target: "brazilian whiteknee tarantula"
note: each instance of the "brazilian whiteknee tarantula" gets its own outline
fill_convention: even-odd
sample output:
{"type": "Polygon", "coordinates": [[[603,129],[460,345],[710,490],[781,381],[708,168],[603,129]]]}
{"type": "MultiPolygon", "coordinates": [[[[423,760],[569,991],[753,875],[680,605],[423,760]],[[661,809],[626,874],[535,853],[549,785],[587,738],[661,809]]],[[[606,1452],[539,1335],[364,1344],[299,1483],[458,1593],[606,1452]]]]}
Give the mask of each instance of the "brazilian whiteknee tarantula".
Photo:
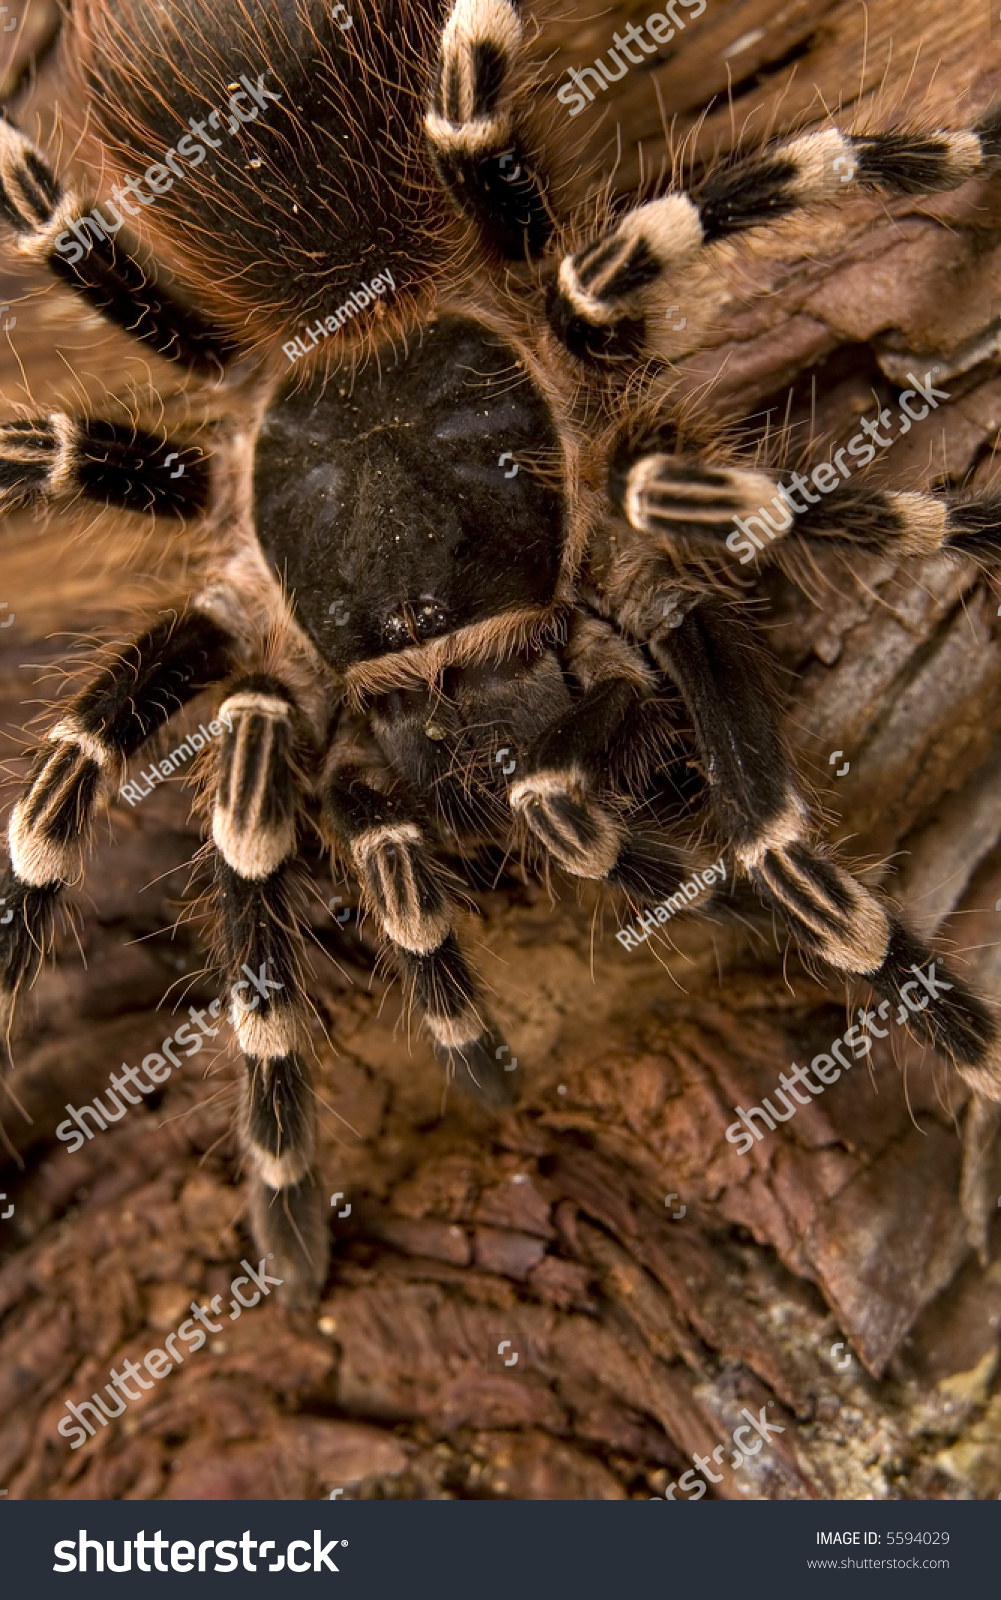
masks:
{"type": "MultiPolygon", "coordinates": [[[[119,174],[161,151],[142,182],[131,177],[89,212],[9,119],[0,123],[0,212],[21,251],[158,354],[253,400],[253,426],[220,426],[194,443],[69,413],[19,419],[0,427],[0,503],[5,512],[73,495],[165,517],[206,520],[214,550],[185,609],[159,618],[68,704],[38,754],[11,819],[0,954],[5,1029],[17,988],[34,976],[62,887],[78,878],[91,823],[135,753],[194,695],[216,688],[233,729],[220,743],[209,802],[217,932],[225,981],[264,966],[282,987],[236,1022],[248,1069],[242,1122],[258,1245],[273,1250],[290,1299],[307,1300],[324,1282],[327,1249],[313,1162],[313,1102],[298,992],[300,934],[290,889],[299,829],[312,816],[389,942],[450,1074],[495,1104],[509,1094],[497,1031],[454,934],[444,855],[527,848],[538,866],[609,883],[642,908],[673,892],[705,848],[724,849],[809,957],[896,1000],[930,956],[885,903],[821,848],[779,728],[779,706],[731,574],[730,528],[776,493],[768,473],[682,449],[668,407],[669,369],[651,359],[644,332],[667,282],[720,240],[817,202],[865,189],[889,196],[947,189],[1001,166],[1001,114],[962,132],[803,135],[717,167],[694,193],[673,189],[573,236],[555,214],[531,130],[520,17],[512,0],[374,0],[352,11],[317,0],[83,0],[75,16],[73,61],[94,127],[119,174]],[[161,232],[192,291],[166,293],[120,234],[125,210],[161,232]],[[678,822],[694,781],[705,795],[696,848],[678,822]],[[309,359],[288,333],[316,317],[309,359]],[[510,782],[494,757],[506,747],[517,759],[510,782]],[[696,760],[678,757],[682,724],[696,760]]],[[[904,556],[946,550],[991,563],[1001,555],[1001,501],[868,491],[846,483],[796,517],[794,536],[904,556]]],[[[951,986],[913,1020],[979,1092],[1001,1098],[998,1028],[986,1007],[952,974],[951,986]]]]}

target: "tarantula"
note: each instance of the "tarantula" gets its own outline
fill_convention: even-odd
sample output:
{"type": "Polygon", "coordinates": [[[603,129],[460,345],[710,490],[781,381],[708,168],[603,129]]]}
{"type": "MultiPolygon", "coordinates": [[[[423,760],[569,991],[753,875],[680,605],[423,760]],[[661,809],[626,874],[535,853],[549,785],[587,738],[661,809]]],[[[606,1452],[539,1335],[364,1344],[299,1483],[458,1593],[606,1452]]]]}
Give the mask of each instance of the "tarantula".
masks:
{"type": "MultiPolygon", "coordinates": [[[[374,0],[354,13],[323,1],[83,0],[72,65],[111,164],[126,175],[138,152],[165,152],[145,170],[89,209],[8,118],[0,124],[0,212],[19,249],[144,344],[226,395],[253,395],[253,422],[173,439],[82,414],[27,417],[0,426],[0,503],[5,512],[73,496],[165,517],[204,520],[212,540],[196,592],[103,666],[52,727],[11,816],[0,952],[5,1030],[17,988],[37,971],[63,886],[77,880],[91,824],[135,753],[193,696],[214,689],[229,727],[206,780],[218,958],[227,984],[246,966],[274,975],[264,1000],[235,1019],[247,1069],[241,1118],[257,1244],[274,1252],[289,1300],[309,1300],[326,1277],[326,1234],[318,1198],[293,879],[299,832],[311,818],[393,951],[450,1076],[494,1105],[513,1096],[499,1032],[452,930],[454,893],[446,862],[492,848],[609,885],[648,908],[723,849],[810,959],[898,1001],[931,953],[822,845],[780,729],[780,708],[726,548],[734,527],[777,493],[770,473],[686,446],[670,404],[670,367],[650,354],[646,319],[663,321],[666,290],[720,240],[853,190],[893,196],[948,189],[1001,166],[1001,112],[959,132],[807,133],[719,165],[692,193],[678,187],[574,228],[557,217],[539,157],[517,8],[510,0],[374,0]],[[168,291],[121,230],[137,202],[169,247],[191,292],[168,291]],[[309,346],[288,334],[314,317],[309,346]]],[[[992,563],[1001,555],[1001,499],[864,491],[849,483],[798,511],[785,535],[903,556],[942,550],[992,563]]],[[[987,1008],[953,973],[913,1022],[981,1094],[1001,1098],[998,1028],[987,1008]]]]}

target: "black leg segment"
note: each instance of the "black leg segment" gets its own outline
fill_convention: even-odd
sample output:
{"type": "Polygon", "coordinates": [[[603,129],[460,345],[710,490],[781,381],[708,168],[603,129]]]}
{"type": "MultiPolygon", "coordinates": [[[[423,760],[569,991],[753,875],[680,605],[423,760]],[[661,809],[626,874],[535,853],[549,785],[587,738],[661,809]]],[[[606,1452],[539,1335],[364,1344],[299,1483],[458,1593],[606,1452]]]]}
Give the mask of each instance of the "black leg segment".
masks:
{"type": "Polygon", "coordinates": [[[540,255],[553,230],[540,183],[517,136],[511,112],[511,83],[521,46],[522,27],[515,6],[508,0],[456,0],[444,29],[432,104],[426,118],[426,130],[437,173],[457,206],[479,224],[484,244],[506,260],[540,255]]]}
{"type": "Polygon", "coordinates": [[[210,483],[209,459],[199,448],[120,424],[54,413],[45,418],[0,423],[0,515],[31,507],[47,501],[79,494],[94,502],[132,511],[190,518],[203,512],[208,503],[210,483]]]}
{"type": "Polygon", "coordinates": [[[5,115],[0,112],[0,218],[16,232],[18,253],[47,268],[108,319],[162,356],[208,374],[218,375],[240,350],[235,341],[153,283],[138,262],[115,238],[124,220],[110,200],[88,212],[74,192],[64,189],[39,152],[5,115]]]}

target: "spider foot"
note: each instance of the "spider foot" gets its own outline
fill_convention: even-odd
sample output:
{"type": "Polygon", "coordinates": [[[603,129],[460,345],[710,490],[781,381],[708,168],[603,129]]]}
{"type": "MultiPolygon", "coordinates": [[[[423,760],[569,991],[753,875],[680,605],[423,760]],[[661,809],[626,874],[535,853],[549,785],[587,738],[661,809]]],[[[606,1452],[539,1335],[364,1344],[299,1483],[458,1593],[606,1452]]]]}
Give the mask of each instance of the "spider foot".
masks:
{"type": "Polygon", "coordinates": [[[326,1279],[329,1246],[323,1198],[314,1174],[304,1174],[298,1182],[275,1189],[255,1175],[250,1184],[250,1223],[255,1241],[265,1257],[271,1257],[268,1270],[284,1280],[273,1296],[281,1304],[291,1309],[307,1309],[314,1305],[326,1279]]]}
{"type": "Polygon", "coordinates": [[[490,1029],[471,1041],[448,1048],[439,1043],[435,1043],[435,1056],[445,1068],[447,1081],[454,1083],[456,1088],[478,1100],[490,1109],[503,1110],[512,1105],[517,1097],[517,1058],[513,1057],[509,1047],[499,1042],[499,1036],[490,1029]]]}
{"type": "Polygon", "coordinates": [[[32,144],[6,117],[0,114],[0,216],[22,236],[49,225],[62,195],[61,187],[32,144]]]}
{"type": "Polygon", "coordinates": [[[837,864],[822,857],[804,843],[793,841],[776,846],[737,849],[737,858],[760,893],[783,913],[802,947],[839,972],[872,975],[881,968],[889,945],[890,927],[888,916],[874,895],[837,864]]]}
{"type": "Polygon", "coordinates": [[[543,769],[512,784],[509,802],[517,815],[521,816],[532,833],[553,857],[573,875],[591,879],[604,879],[611,873],[618,859],[624,836],[623,830],[587,792],[582,774],[574,769],[543,769]]]}
{"type": "Polygon", "coordinates": [[[882,965],[869,977],[873,987],[897,1008],[893,1020],[906,1026],[952,1060],[957,1070],[977,1095],[992,1101],[1001,1101],[1001,1042],[997,1021],[982,1001],[928,948],[895,920],[891,919],[889,941],[882,965]]]}
{"type": "Polygon", "coordinates": [[[878,1017],[904,1025],[950,1059],[973,1091],[989,1099],[1001,1101],[1001,1043],[996,1020],[969,988],[884,908],[879,899],[836,863],[818,856],[808,845],[795,842],[759,851],[755,857],[747,849],[736,853],[760,893],[783,913],[802,948],[839,972],[864,976],[885,999],[878,1017]]]}
{"type": "Polygon", "coordinates": [[[505,91],[521,45],[521,25],[514,7],[506,0],[457,0],[443,32],[433,107],[427,114],[426,127],[433,146],[446,158],[489,155],[503,146],[511,127],[505,91]]]}

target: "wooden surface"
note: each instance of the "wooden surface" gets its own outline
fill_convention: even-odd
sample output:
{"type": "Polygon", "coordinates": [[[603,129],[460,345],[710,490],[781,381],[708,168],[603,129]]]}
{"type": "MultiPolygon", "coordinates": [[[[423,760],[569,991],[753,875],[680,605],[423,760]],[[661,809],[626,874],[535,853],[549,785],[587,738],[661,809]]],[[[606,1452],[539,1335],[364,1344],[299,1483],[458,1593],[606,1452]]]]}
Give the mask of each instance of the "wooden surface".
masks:
{"type": "MultiPolygon", "coordinates": [[[[972,1219],[1001,1194],[1001,1164],[992,1152],[960,1205],[964,1091],[945,1067],[895,1030],[870,1058],[743,1159],[722,1138],[736,1106],[760,1102],[784,1069],[821,1051],[848,1023],[846,995],[811,979],[763,920],[747,933],[676,920],[668,943],[628,953],[615,942],[618,908],[511,883],[480,897],[463,930],[527,1080],[522,1103],[501,1120],[442,1090],[430,1052],[373,966],[373,946],[332,922],[323,863],[311,862],[323,1181],[349,1201],[320,1311],[294,1318],[269,1305],[247,1313],[84,1448],[72,1453],[54,1430],[67,1398],[80,1399],[175,1328],[191,1300],[225,1292],[249,1246],[229,1122],[235,1066],[227,1048],[173,1076],[155,1110],[140,1109],[73,1156],[52,1137],[67,1100],[79,1106],[175,1028],[170,1006],[214,996],[194,927],[172,930],[198,843],[186,791],[173,784],[103,825],[88,886],[75,895],[80,944],[67,932],[24,1017],[11,1085],[30,1122],[5,1098],[2,1125],[26,1165],[1,1168],[15,1216],[0,1224],[0,1476],[11,1498],[347,1497],[619,1498],[652,1494],[731,1435],[742,1408],[769,1405],[783,1435],[713,1488],[718,1498],[994,1498],[1001,1489],[1001,1396],[996,1390],[1001,1264],[978,1264],[972,1219]]],[[[789,728],[836,837],[987,994],[1001,989],[1001,761],[998,754],[1001,598],[966,565],[801,558],[797,575],[766,574],[753,595],[786,677],[789,728]],[[851,768],[839,781],[828,758],[839,749],[851,768]]],[[[896,394],[882,368],[907,357],[960,366],[1001,282],[1001,187],[978,184],[932,202],[855,205],[726,249],[715,268],[720,302],[700,352],[678,357],[677,393],[713,429],[740,423],[749,449],[819,459],[896,394]]],[[[621,194],[658,170],[665,144],[657,88],[678,147],[713,103],[690,146],[698,167],[741,138],[823,121],[825,105],[868,127],[901,115],[960,125],[1001,91],[1001,54],[982,4],[710,3],[657,71],[638,68],[572,124],[552,94],[568,67],[593,61],[637,7],[544,21],[535,56],[547,78],[538,102],[563,199],[586,203],[612,175],[621,194]]],[[[178,590],[188,551],[145,538],[140,524],[76,514],[4,529],[2,594],[16,622],[0,632],[0,720],[9,772],[23,771],[24,724],[60,691],[59,665],[96,637],[125,637],[135,614],[178,590]]],[[[107,391],[134,411],[174,383],[64,295],[15,270],[8,255],[2,286],[19,326],[0,340],[0,385],[7,414],[107,391]]],[[[991,358],[945,379],[949,403],[893,446],[874,473],[897,488],[987,481],[1001,418],[1001,374],[991,358]]],[[[51,71],[22,102],[26,119],[59,103],[51,71]]]]}

